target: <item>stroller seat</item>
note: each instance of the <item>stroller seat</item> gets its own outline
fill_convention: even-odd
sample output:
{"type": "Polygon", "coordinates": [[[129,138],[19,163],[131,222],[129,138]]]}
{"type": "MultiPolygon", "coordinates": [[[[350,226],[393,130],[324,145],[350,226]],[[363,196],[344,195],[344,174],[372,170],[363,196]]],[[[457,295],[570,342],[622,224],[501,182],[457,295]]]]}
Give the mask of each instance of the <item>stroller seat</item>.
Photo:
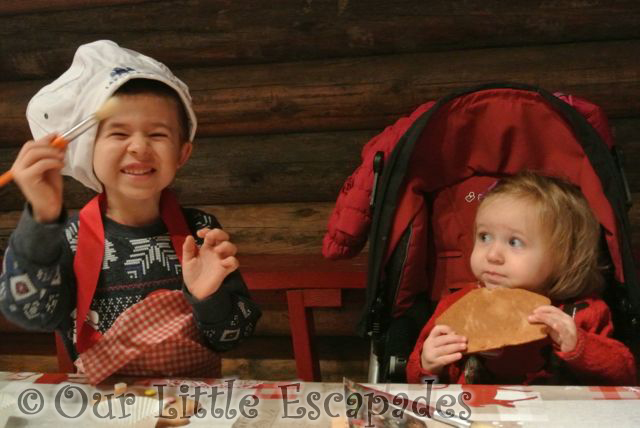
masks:
{"type": "Polygon", "coordinates": [[[464,90],[441,99],[423,104],[410,117],[401,119],[368,142],[362,153],[362,163],[346,181],[336,203],[323,244],[323,254],[329,258],[353,257],[369,239],[369,250],[366,303],[358,329],[359,334],[371,336],[374,356],[380,367],[370,372],[370,380],[404,381],[402,360],[409,355],[419,331],[441,297],[475,280],[468,265],[473,243],[473,222],[478,203],[496,180],[524,169],[534,170],[542,174],[565,178],[580,187],[602,227],[603,245],[611,266],[605,297],[612,310],[618,337],[628,342],[637,337],[640,311],[640,294],[632,257],[627,209],[630,203],[629,193],[606,117],[598,106],[577,97],[549,93],[533,86],[514,84],[492,84],[464,90]]]}

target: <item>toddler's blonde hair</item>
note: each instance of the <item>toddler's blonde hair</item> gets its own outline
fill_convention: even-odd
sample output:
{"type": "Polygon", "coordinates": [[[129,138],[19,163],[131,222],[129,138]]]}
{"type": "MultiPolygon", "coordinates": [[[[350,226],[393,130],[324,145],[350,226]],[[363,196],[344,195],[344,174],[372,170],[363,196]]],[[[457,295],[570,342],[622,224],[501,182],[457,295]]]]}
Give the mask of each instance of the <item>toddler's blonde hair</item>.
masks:
{"type": "Polygon", "coordinates": [[[604,282],[599,261],[600,225],[591,210],[584,196],[576,186],[562,179],[543,176],[530,171],[524,171],[512,176],[501,179],[485,196],[480,205],[495,198],[506,196],[529,201],[537,209],[543,231],[546,235],[549,254],[553,257],[554,269],[545,294],[552,299],[560,301],[585,296],[600,291],[604,282]]]}

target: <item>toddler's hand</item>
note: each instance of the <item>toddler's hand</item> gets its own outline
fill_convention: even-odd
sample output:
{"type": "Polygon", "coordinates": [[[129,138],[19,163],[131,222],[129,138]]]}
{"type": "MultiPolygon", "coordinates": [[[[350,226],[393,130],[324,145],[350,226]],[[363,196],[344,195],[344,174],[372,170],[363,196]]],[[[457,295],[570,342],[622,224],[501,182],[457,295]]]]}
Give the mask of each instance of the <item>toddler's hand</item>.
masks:
{"type": "Polygon", "coordinates": [[[546,325],[550,336],[553,342],[559,347],[562,352],[568,352],[573,351],[577,343],[577,328],[574,319],[560,309],[556,307],[548,305],[537,307],[528,318],[529,322],[536,323],[542,323],[546,325]]]}
{"type": "Polygon", "coordinates": [[[439,374],[443,367],[461,359],[462,357],[462,351],[466,350],[467,346],[467,340],[464,336],[456,335],[454,331],[448,326],[442,325],[437,325],[432,330],[423,345],[421,356],[421,362],[422,368],[434,374],[439,374]]]}
{"type": "Polygon", "coordinates": [[[39,222],[44,223],[55,221],[59,218],[62,208],[62,198],[63,183],[60,171],[64,165],[64,150],[50,146],[51,141],[56,137],[52,134],[35,141],[29,141],[24,144],[11,168],[14,180],[32,207],[34,219],[39,222]]]}
{"type": "Polygon", "coordinates": [[[229,241],[229,235],[221,229],[212,229],[205,228],[197,231],[197,236],[204,239],[203,245],[198,248],[193,237],[188,235],[184,243],[182,265],[184,282],[193,296],[200,300],[204,299],[217,291],[227,275],[238,268],[239,263],[235,256],[237,250],[236,246],[229,241]]]}

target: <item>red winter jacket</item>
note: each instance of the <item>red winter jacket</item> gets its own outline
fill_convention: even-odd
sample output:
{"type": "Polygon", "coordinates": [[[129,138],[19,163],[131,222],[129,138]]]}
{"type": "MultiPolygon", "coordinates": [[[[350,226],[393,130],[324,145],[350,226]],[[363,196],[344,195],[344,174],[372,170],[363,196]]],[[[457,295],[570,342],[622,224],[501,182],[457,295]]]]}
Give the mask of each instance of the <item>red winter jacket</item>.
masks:
{"type": "MultiPolygon", "coordinates": [[[[568,352],[562,352],[554,349],[553,352],[562,363],[560,370],[567,370],[580,384],[603,385],[636,385],[636,368],[633,355],[625,345],[611,337],[613,327],[609,310],[605,302],[600,299],[586,298],[572,303],[588,305],[575,313],[575,320],[578,331],[578,340],[575,350],[568,352]]],[[[551,373],[546,356],[551,345],[548,339],[517,346],[505,347],[500,357],[482,360],[491,377],[491,384],[528,384],[555,383],[554,378],[559,373],[551,373]]],[[[476,287],[470,286],[443,298],[421,333],[407,365],[407,379],[409,383],[419,383],[422,377],[434,375],[421,368],[421,353],[424,342],[435,325],[435,321],[447,308],[476,287]]],[[[439,383],[453,383],[466,384],[464,369],[465,358],[457,362],[446,366],[438,378],[439,383]]]]}
{"type": "Polygon", "coordinates": [[[373,168],[373,158],[378,151],[383,151],[386,159],[393,150],[397,142],[413,123],[418,118],[435,104],[434,100],[420,106],[408,117],[401,118],[394,124],[388,127],[381,133],[371,139],[364,147],[361,154],[362,163],[343,184],[334,209],[329,220],[328,231],[323,240],[323,256],[330,259],[340,259],[353,257],[359,253],[365,245],[371,220],[369,205],[374,177],[373,168]]]}

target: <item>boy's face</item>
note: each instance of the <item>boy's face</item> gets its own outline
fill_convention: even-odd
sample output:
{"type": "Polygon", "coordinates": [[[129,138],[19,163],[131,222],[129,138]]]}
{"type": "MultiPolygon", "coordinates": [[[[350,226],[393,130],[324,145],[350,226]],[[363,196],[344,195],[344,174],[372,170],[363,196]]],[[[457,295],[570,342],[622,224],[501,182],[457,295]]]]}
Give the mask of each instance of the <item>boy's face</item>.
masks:
{"type": "Polygon", "coordinates": [[[475,242],[470,261],[472,270],[477,279],[488,288],[500,287],[521,288],[544,294],[554,270],[552,251],[548,244],[547,233],[540,221],[537,208],[525,199],[500,195],[482,204],[476,216],[475,229],[475,242]]]}
{"type": "Polygon", "coordinates": [[[118,108],[114,115],[103,121],[100,125],[95,143],[93,165],[95,173],[110,198],[115,197],[131,201],[138,201],[158,198],[162,190],[172,182],[177,171],[187,160],[191,152],[192,144],[180,142],[180,129],[178,117],[178,107],[173,100],[151,94],[140,94],[136,95],[118,95],[118,108]]]}

